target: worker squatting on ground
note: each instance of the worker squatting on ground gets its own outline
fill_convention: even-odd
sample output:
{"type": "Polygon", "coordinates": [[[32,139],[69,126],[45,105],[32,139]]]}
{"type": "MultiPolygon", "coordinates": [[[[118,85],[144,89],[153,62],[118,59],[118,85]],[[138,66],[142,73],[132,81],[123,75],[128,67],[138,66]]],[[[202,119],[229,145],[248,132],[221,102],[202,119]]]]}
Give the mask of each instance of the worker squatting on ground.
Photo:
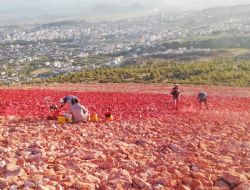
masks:
{"type": "Polygon", "coordinates": [[[180,93],[184,92],[183,91],[179,91],[179,85],[177,84],[175,84],[171,92],[172,98],[173,96],[174,109],[176,109],[177,110],[179,105],[180,99],[180,93]]]}
{"type": "Polygon", "coordinates": [[[89,114],[89,113],[88,109],[84,106],[80,104],[79,100],[76,96],[70,95],[60,99],[61,107],[61,108],[67,104],[69,104],[70,109],[69,112],[71,115],[72,113],[72,118],[73,122],[86,121],[87,121],[89,114]]]}

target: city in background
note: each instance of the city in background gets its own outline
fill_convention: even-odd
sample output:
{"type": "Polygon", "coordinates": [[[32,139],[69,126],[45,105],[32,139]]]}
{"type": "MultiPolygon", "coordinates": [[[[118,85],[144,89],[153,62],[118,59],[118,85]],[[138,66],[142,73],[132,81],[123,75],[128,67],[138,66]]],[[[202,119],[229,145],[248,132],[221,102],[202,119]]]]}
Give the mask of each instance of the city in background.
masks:
{"type": "MultiPolygon", "coordinates": [[[[86,16],[86,18],[62,19],[55,18],[46,20],[41,19],[36,22],[24,19],[15,24],[5,23],[6,18],[2,17],[3,22],[0,31],[0,66],[1,68],[0,79],[2,83],[7,84],[25,82],[31,82],[38,79],[45,79],[69,73],[106,67],[121,67],[135,63],[142,59],[149,59],[173,60],[179,62],[187,60],[196,60],[200,58],[212,57],[218,53],[229,48],[250,48],[250,5],[241,5],[192,10],[187,9],[183,10],[177,8],[173,10],[162,10],[156,7],[147,8],[135,3],[130,6],[127,11],[120,13],[118,19],[110,19],[103,16],[103,20],[99,18],[94,19],[90,16],[86,16]],[[134,16],[136,12],[140,16],[134,16]]],[[[117,6],[113,7],[102,5],[95,6],[96,14],[105,15],[110,11],[113,15],[118,14],[119,10],[117,6]],[[97,12],[101,9],[104,13],[97,12]]],[[[245,57],[248,57],[249,53],[247,51],[245,57]]]]}

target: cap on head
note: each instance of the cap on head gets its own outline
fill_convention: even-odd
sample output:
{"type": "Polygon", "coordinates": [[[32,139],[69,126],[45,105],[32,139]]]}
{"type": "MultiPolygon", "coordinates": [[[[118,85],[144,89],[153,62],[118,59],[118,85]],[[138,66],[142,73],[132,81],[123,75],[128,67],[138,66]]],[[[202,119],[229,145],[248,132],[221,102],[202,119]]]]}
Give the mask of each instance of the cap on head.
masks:
{"type": "Polygon", "coordinates": [[[175,84],[174,87],[175,88],[179,88],[179,84],[175,84]]]}

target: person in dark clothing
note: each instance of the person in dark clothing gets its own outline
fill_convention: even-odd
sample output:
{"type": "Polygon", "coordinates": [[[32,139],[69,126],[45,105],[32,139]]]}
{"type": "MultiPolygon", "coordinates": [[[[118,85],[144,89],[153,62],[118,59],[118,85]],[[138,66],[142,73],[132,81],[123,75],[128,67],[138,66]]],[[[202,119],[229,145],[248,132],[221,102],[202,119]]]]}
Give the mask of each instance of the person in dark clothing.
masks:
{"type": "Polygon", "coordinates": [[[175,109],[177,110],[179,105],[180,99],[180,93],[184,92],[179,90],[179,85],[177,84],[175,84],[171,92],[172,98],[173,98],[174,108],[175,109]]]}

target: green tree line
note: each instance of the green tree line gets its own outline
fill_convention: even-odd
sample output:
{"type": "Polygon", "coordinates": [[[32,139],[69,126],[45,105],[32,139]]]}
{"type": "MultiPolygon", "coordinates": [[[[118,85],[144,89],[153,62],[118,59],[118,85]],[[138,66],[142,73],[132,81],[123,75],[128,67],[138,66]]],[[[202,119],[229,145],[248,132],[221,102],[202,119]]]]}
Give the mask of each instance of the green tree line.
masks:
{"type": "Polygon", "coordinates": [[[237,62],[233,60],[230,59],[226,60],[222,60],[204,61],[200,62],[196,61],[184,63],[181,63],[168,61],[160,63],[148,64],[144,66],[127,66],[116,68],[100,68],[92,70],[85,70],[81,72],[58,76],[50,78],[45,81],[50,83],[57,82],[61,83],[68,82],[74,82],[72,83],[80,82],[89,83],[93,82],[108,83],[132,82],[143,83],[177,83],[184,84],[217,85],[242,86],[250,86],[250,62],[237,62]]]}

